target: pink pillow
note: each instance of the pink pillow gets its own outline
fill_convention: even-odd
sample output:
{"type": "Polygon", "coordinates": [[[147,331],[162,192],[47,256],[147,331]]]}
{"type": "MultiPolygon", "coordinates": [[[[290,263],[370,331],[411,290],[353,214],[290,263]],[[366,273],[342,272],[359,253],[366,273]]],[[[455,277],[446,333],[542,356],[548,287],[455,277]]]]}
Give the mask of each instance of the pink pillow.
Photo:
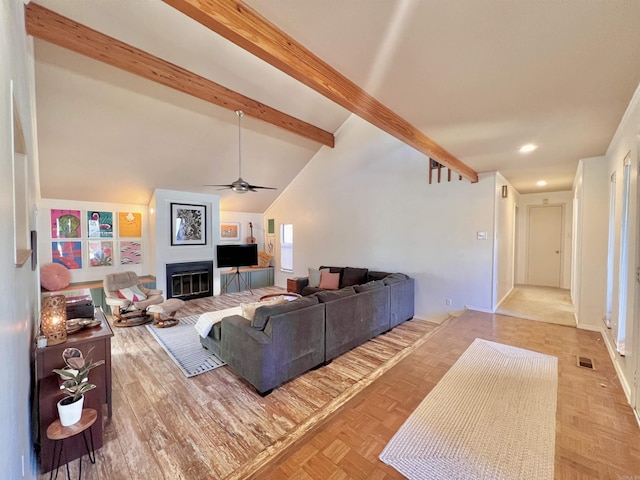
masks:
{"type": "Polygon", "coordinates": [[[325,270],[321,270],[321,276],[319,286],[319,288],[330,290],[337,290],[339,287],[339,283],[340,273],[331,273],[325,270]]]}
{"type": "Polygon", "coordinates": [[[63,289],[67,287],[71,280],[71,272],[65,267],[58,263],[51,263],[43,265],[40,269],[40,279],[42,287],[49,291],[55,291],[63,289]]]}

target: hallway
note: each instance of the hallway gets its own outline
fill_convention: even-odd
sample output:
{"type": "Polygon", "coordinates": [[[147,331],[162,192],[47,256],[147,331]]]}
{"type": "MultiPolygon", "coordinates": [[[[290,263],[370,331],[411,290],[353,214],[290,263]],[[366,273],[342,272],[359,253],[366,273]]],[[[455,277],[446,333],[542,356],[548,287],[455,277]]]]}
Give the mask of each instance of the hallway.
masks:
{"type": "Polygon", "coordinates": [[[556,288],[525,285],[516,285],[508,296],[499,306],[495,313],[509,316],[568,326],[576,327],[575,312],[571,299],[569,290],[556,288]]]}

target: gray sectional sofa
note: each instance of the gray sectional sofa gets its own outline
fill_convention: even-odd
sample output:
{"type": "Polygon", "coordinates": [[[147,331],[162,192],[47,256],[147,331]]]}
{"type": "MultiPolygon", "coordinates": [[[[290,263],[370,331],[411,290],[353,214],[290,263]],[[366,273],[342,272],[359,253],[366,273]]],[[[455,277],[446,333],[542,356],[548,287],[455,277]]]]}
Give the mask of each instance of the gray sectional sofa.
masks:
{"type": "Polygon", "coordinates": [[[340,271],[340,287],[334,291],[308,287],[308,280],[301,278],[296,279],[296,286],[303,297],[284,304],[264,306],[256,309],[254,318],[250,321],[239,315],[224,317],[220,323],[215,324],[206,338],[201,338],[201,344],[225,361],[233,372],[253,385],[260,394],[264,395],[285,382],[311,369],[327,363],[351,349],[413,317],[414,313],[414,279],[400,273],[369,272],[365,269],[359,269],[358,276],[349,268],[330,267],[335,271],[340,271]],[[344,285],[343,280],[349,284],[356,276],[362,283],[344,285]]]}

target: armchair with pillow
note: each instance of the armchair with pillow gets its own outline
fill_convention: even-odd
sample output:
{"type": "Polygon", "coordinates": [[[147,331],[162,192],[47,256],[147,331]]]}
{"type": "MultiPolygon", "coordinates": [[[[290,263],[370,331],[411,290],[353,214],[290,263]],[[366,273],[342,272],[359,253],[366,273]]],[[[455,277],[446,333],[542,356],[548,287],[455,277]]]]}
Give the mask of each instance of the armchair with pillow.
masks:
{"type": "Polygon", "coordinates": [[[135,272],[117,272],[106,275],[103,283],[103,287],[105,292],[105,301],[111,307],[112,313],[116,318],[113,326],[124,327],[146,324],[152,320],[152,316],[147,313],[147,308],[152,305],[160,304],[164,301],[161,290],[151,289],[146,288],[140,281],[135,272]]]}

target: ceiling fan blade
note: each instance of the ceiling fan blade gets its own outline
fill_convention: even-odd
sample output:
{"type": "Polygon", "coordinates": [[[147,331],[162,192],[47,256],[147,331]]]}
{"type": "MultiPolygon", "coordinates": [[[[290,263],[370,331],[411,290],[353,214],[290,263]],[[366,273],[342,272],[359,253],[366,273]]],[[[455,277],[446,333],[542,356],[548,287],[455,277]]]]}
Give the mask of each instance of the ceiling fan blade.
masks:
{"type": "Polygon", "coordinates": [[[266,189],[277,190],[277,188],[273,187],[268,187],[252,185],[249,185],[249,189],[253,191],[254,191],[257,189],[266,189]]]}

